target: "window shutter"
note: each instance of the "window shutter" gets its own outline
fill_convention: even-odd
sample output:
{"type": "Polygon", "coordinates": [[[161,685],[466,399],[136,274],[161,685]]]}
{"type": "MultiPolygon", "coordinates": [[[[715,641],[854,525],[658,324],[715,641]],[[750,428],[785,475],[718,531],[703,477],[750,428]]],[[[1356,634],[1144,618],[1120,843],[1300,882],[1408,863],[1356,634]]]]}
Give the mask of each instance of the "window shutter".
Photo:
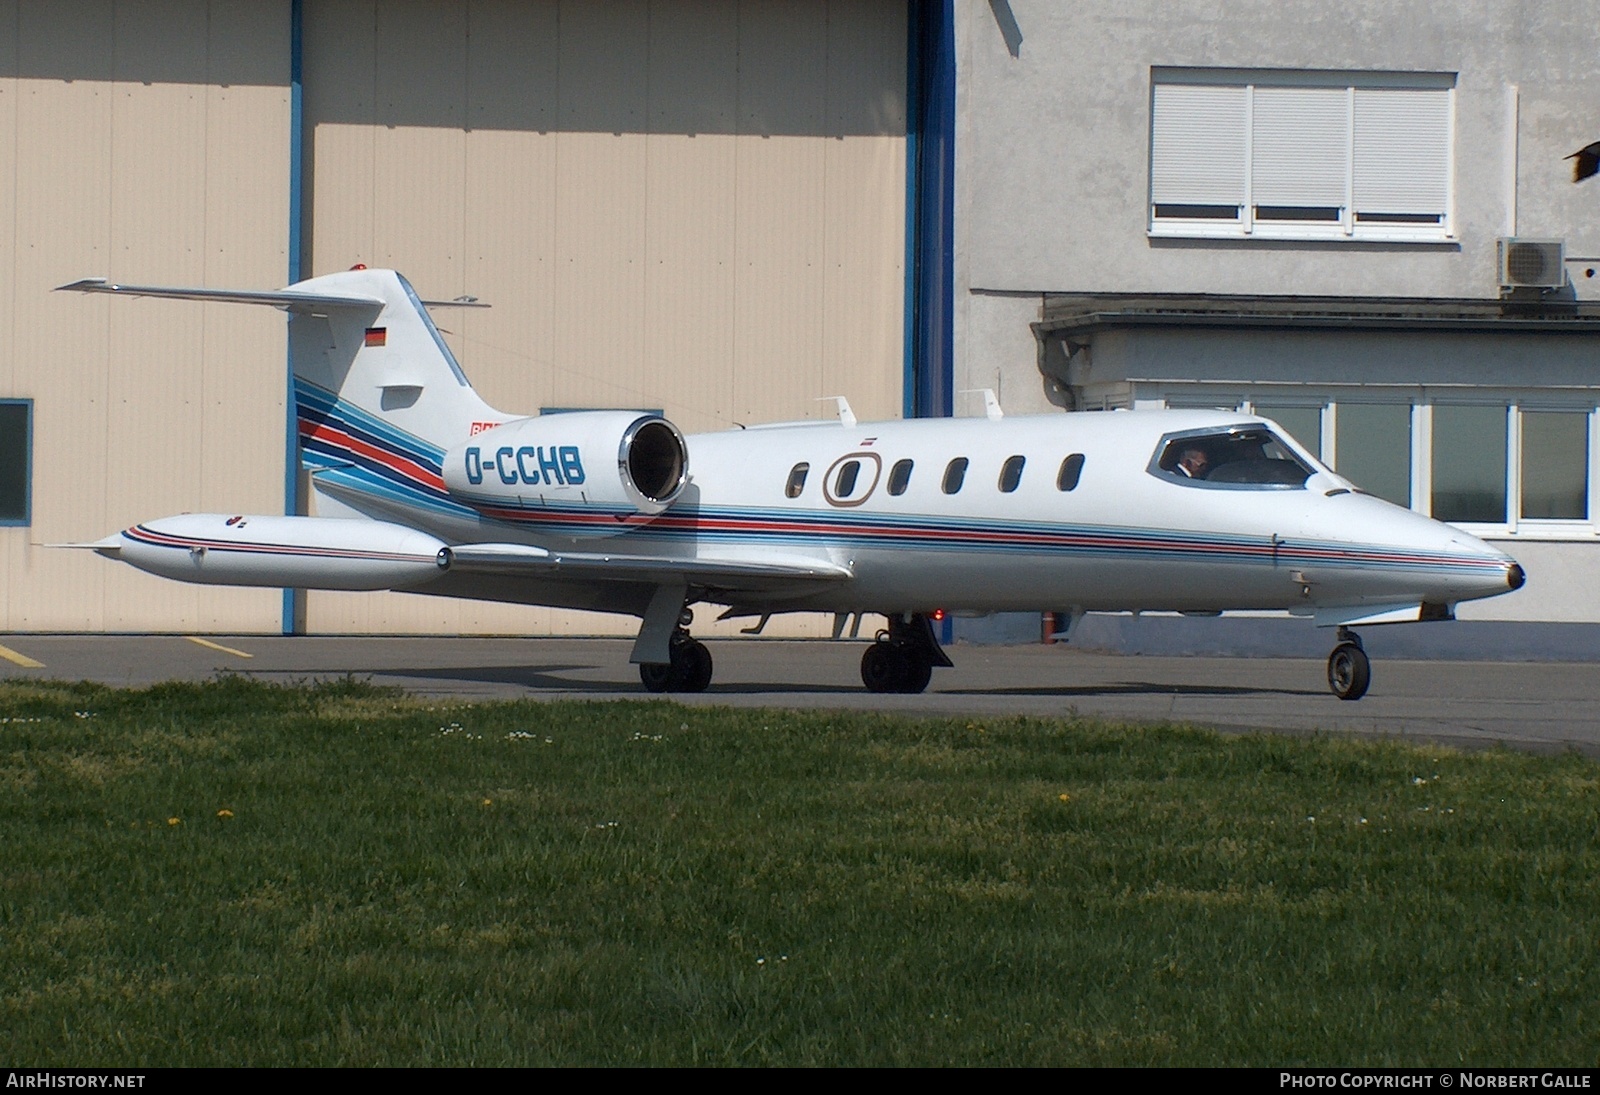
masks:
{"type": "Polygon", "coordinates": [[[1354,198],[1356,213],[1445,215],[1448,209],[1450,94],[1447,89],[1355,89],[1354,198]]]}
{"type": "Polygon", "coordinates": [[[1348,161],[1349,131],[1348,92],[1341,88],[1256,87],[1253,106],[1251,198],[1256,206],[1321,207],[1342,208],[1346,202],[1346,165],[1348,161]]]}
{"type": "Polygon", "coordinates": [[[1152,201],[1156,204],[1175,204],[1241,206],[1245,199],[1245,148],[1246,88],[1240,87],[1157,83],[1154,88],[1152,131],[1152,201]]]}

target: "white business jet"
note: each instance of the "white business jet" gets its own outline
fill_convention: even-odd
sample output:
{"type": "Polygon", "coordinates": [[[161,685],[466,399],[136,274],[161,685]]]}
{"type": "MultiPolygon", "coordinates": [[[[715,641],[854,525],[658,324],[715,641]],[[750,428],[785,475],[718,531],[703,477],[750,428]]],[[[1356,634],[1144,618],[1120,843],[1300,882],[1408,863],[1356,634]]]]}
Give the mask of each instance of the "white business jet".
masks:
{"type": "Polygon", "coordinates": [[[929,622],[935,614],[1062,609],[1073,624],[1087,611],[1164,610],[1210,615],[1226,610],[1288,610],[1338,630],[1327,678],[1340,699],[1359,699],[1370,683],[1370,665],[1354,626],[1449,619],[1456,603],[1519,589],[1525,577],[1516,561],[1466,533],[1366,494],[1325,467],[1272,422],[1243,414],[1180,411],[1053,414],[1026,418],[928,419],[859,424],[841,398],[836,419],[686,436],[658,413],[597,411],[517,417],[491,409],[476,394],[412,287],[395,271],[358,268],[267,292],[119,285],[93,278],[60,288],[87,292],[271,305],[288,311],[300,445],[322,516],[188,514],[149,521],[85,546],[157,575],[191,582],[336,590],[390,590],[632,614],[642,621],[631,655],[650,691],[703,691],[712,679],[712,656],[689,632],[694,603],[724,605],[724,617],[757,617],[796,611],[834,612],[836,636],[851,614],[884,614],[888,623],[862,656],[862,680],[872,692],[922,692],[934,667],[951,665],[929,622]]]}

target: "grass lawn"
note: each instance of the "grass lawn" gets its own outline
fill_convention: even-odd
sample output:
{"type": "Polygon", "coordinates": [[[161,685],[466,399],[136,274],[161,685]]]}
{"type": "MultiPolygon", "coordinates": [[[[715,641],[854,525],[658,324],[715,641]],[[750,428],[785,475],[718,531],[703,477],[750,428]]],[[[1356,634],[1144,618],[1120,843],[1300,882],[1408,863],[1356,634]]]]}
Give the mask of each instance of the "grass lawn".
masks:
{"type": "Polygon", "coordinates": [[[700,1064],[1583,1065],[1600,1063],[1600,763],[1563,757],[1044,720],[919,720],[870,714],[688,709],[664,702],[441,704],[353,682],[291,689],[229,679],[132,691],[67,684],[0,684],[0,1046],[15,1066],[700,1064]]]}

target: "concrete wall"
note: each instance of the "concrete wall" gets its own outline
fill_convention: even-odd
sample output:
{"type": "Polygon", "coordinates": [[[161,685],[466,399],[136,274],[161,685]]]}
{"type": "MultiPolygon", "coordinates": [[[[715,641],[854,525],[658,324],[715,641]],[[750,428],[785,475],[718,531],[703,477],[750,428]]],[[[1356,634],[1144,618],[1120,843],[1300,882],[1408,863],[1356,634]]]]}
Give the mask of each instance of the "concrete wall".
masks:
{"type": "MultiPolygon", "coordinates": [[[[1140,291],[1486,297],[1497,293],[1496,236],[1565,237],[1570,256],[1600,256],[1600,218],[1594,215],[1600,181],[1574,187],[1566,155],[1600,136],[1599,22],[1590,7],[1498,0],[1438,4],[1423,0],[1356,0],[1350,3],[1182,0],[1060,5],[1044,0],[974,1],[958,5],[959,66],[963,82],[957,167],[959,240],[969,255],[968,288],[1021,291],[1140,291]],[[1455,244],[1266,243],[1148,239],[1150,71],[1155,66],[1455,73],[1455,244]],[[1021,36],[1013,57],[999,13],[1009,12],[1021,36]]],[[[1584,278],[1581,264],[1574,267],[1581,296],[1600,297],[1600,279],[1584,278]]]]}

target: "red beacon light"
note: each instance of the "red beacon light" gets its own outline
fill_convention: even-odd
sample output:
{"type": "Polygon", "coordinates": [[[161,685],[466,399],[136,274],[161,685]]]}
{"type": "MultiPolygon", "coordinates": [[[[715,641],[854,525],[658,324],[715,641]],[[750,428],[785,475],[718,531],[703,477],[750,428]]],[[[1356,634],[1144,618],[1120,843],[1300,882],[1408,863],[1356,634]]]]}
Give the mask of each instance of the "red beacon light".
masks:
{"type": "Polygon", "coordinates": [[[368,268],[365,263],[356,263],[349,269],[352,271],[362,271],[368,268]]]}

